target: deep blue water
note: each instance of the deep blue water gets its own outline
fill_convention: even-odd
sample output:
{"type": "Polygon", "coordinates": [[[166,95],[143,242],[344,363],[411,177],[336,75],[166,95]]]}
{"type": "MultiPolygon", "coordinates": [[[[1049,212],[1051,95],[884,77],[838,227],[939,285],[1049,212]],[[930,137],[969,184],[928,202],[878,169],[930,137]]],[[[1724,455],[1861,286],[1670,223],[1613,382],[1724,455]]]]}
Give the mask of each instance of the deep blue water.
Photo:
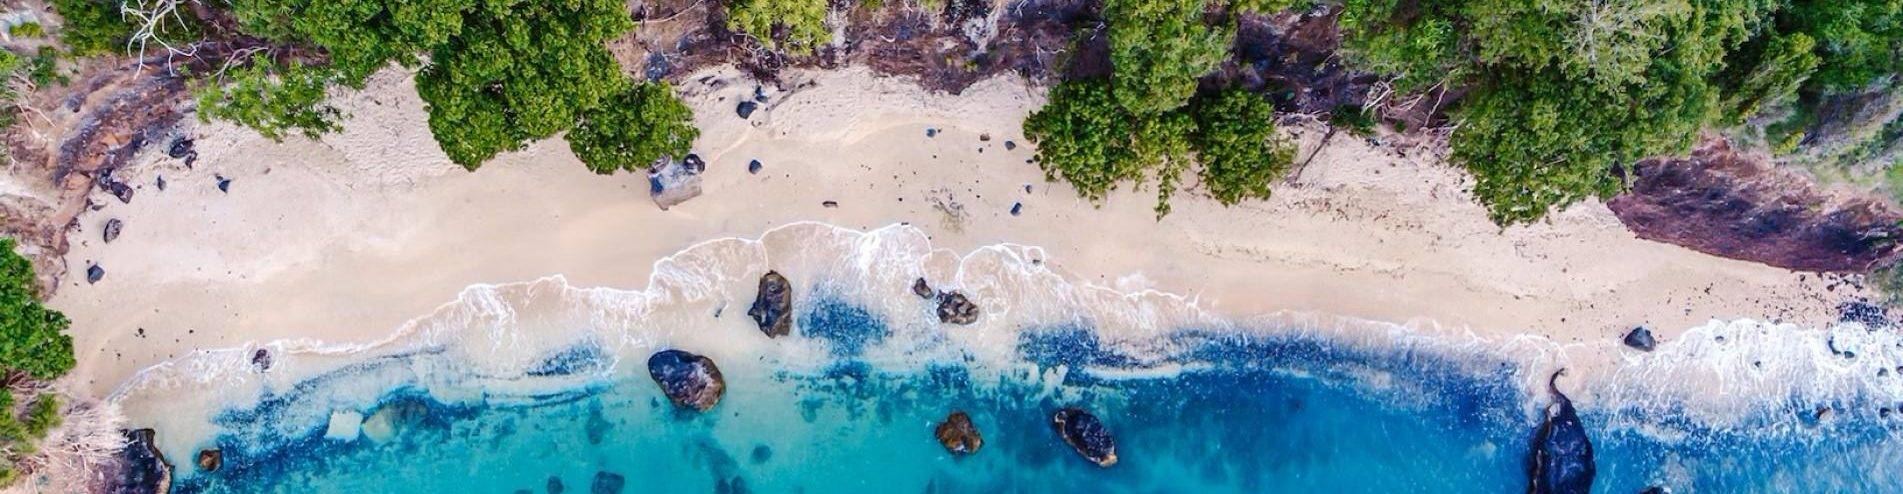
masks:
{"type": "MultiPolygon", "coordinates": [[[[722,364],[730,391],[715,409],[702,415],[674,409],[645,376],[608,372],[613,355],[587,344],[553,354],[528,375],[598,374],[605,377],[574,389],[522,399],[440,401],[412,386],[389,390],[377,408],[414,410],[388,441],[326,439],[324,423],[293,423],[288,408],[321,395],[333,376],[319,377],[256,404],[220,413],[225,466],[216,473],[181,476],[176,492],[546,492],[553,481],[569,492],[588,492],[604,471],[626,480],[623,492],[1439,492],[1524,492],[1526,451],[1545,397],[1522,391],[1522,369],[1469,355],[1359,349],[1307,336],[1267,336],[1185,328],[1159,343],[1171,351],[1141,356],[1123,353],[1083,326],[1026,329],[1018,339],[1019,363],[1002,370],[955,358],[899,368],[859,357],[894,338],[874,315],[850,304],[823,300],[800,316],[800,337],[825,339],[832,363],[817,371],[781,371],[770,362],[722,364]],[[1080,406],[1101,417],[1117,439],[1120,463],[1107,469],[1085,462],[1058,439],[1048,423],[1052,410],[1080,406]],[[984,449],[969,458],[948,456],[932,437],[932,428],[953,410],[967,411],[985,436],[984,449]]],[[[1875,413],[1853,412],[1821,429],[1807,413],[1812,403],[1767,403],[1763,427],[1716,430],[1671,415],[1644,417],[1635,409],[1582,409],[1599,452],[1597,492],[1624,493],[1662,482],[1680,492],[1900,492],[1896,430],[1875,413]]],[[[340,373],[363,375],[405,365],[405,356],[366,362],[340,373]]]]}

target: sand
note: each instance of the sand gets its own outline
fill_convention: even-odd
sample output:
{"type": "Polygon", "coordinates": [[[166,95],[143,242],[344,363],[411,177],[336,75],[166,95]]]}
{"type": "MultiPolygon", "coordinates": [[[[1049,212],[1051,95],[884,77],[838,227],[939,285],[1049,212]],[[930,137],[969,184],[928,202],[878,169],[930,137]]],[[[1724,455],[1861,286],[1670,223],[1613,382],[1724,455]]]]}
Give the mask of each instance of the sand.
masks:
{"type": "MultiPolygon", "coordinates": [[[[642,287],[654,260],[702,240],[752,236],[792,221],[814,220],[863,229],[908,222],[930,233],[936,246],[964,251],[1001,242],[1043,246],[1056,269],[1079,280],[1127,290],[1150,288],[1193,296],[1199,305],[1225,315],[1322,314],[1488,336],[1539,335],[1563,344],[1612,341],[1634,326],[1647,325],[1664,339],[1712,319],[1752,318],[1815,327],[1834,321],[1837,303],[1853,294],[1820,277],[1707,255],[1633,237],[1601,203],[1582,203],[1540,224],[1501,230],[1464,191],[1468,179],[1427,150],[1398,151],[1339,134],[1295,182],[1277,188],[1274,199],[1226,208],[1192,190],[1178,195],[1172,215],[1155,218],[1153,191],[1124,188],[1098,205],[1079,199],[1067,185],[1045,181],[1020,130],[1021,119],[1043,102],[1042,92],[1011,76],[989,79],[958,95],[937,94],[857,68],[789,75],[812,85],[774,99],[748,121],[736,117],[733,104],[755,86],[731,68],[706,73],[720,88],[693,78],[681,87],[703,133],[695,148],[706,158],[705,195],[663,212],[651,202],[643,175],[592,175],[557,138],[499,157],[472,174],[450,164],[435,146],[408,73],[380,73],[366,89],[334,95],[351,117],[342,133],[316,141],[293,139],[278,143],[224,124],[194,128],[201,156],[195,169],[155,154],[120,175],[143,189],[131,205],[97,198],[103,209],[85,214],[66,263],[75,274],[97,261],[108,273],[97,285],[69,276],[50,304],[70,315],[80,366],[64,381],[75,394],[104,397],[139,369],[198,350],[293,338],[346,342],[377,340],[475,284],[524,281],[559,273],[578,286],[642,287]],[[99,240],[100,226],[111,217],[124,220],[124,235],[108,245],[99,240]],[[227,193],[215,187],[218,175],[233,180],[227,193]],[[753,158],[765,166],[757,176],[746,171],[753,158]],[[169,184],[164,192],[152,185],[161,174],[169,184]]],[[[1307,157],[1323,133],[1317,125],[1289,125],[1307,157]]]]}

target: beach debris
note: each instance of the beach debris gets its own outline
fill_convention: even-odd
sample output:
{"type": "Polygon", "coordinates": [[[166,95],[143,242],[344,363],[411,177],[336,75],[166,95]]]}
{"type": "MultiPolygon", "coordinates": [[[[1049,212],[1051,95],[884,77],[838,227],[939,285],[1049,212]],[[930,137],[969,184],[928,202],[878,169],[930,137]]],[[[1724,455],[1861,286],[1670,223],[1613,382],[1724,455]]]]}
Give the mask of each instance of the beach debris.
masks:
{"type": "Polygon", "coordinates": [[[214,174],[218,189],[222,192],[228,193],[232,180],[219,174],[214,174]]]}
{"type": "Polygon", "coordinates": [[[962,294],[956,291],[950,292],[941,292],[938,297],[937,315],[942,323],[946,323],[962,325],[967,325],[976,321],[980,313],[979,307],[962,294]]]}
{"type": "Polygon", "coordinates": [[[417,398],[403,398],[385,404],[363,421],[361,428],[362,435],[378,443],[387,443],[398,435],[423,423],[430,414],[429,406],[417,398]]]}
{"type": "Polygon", "coordinates": [[[983,445],[983,439],[979,431],[971,421],[967,413],[960,411],[954,411],[941,423],[936,427],[934,435],[947,451],[956,455],[967,455],[976,453],[983,445]]]}
{"type": "Polygon", "coordinates": [[[97,264],[91,264],[86,271],[86,279],[89,284],[94,284],[101,280],[105,274],[105,270],[97,264]]]}
{"type": "Polygon", "coordinates": [[[1079,408],[1067,407],[1054,412],[1052,419],[1052,425],[1063,441],[1074,449],[1079,455],[1101,467],[1108,467],[1116,464],[1118,460],[1115,450],[1115,441],[1099,419],[1093,415],[1079,408]]]}
{"type": "Polygon", "coordinates": [[[172,158],[182,160],[188,168],[192,167],[198,157],[198,154],[195,149],[195,141],[187,137],[180,136],[173,139],[169,145],[167,151],[167,155],[172,158]]]}
{"type": "Polygon", "coordinates": [[[925,278],[921,277],[916,279],[911,288],[913,292],[921,298],[929,300],[934,297],[935,292],[930,286],[925,278]]]}
{"type": "Polygon", "coordinates": [[[758,159],[750,160],[748,167],[748,172],[751,174],[758,174],[763,168],[762,163],[758,159]]]}
{"type": "Polygon", "coordinates": [[[760,280],[758,294],[748,313],[756,322],[763,333],[770,337],[784,336],[790,333],[792,305],[792,287],[787,279],[775,271],[768,271],[760,280]]]}
{"type": "Polygon", "coordinates": [[[1014,141],[1010,140],[1006,140],[1004,143],[1004,147],[1007,151],[1014,150],[1017,146],[1014,141]]]}
{"type": "Polygon", "coordinates": [[[565,486],[559,477],[555,476],[550,476],[545,483],[545,490],[546,494],[563,494],[565,491],[565,486]]]}
{"type": "Polygon", "coordinates": [[[938,134],[939,130],[928,126],[925,130],[925,133],[928,138],[934,138],[938,134]]]}
{"type": "Polygon", "coordinates": [[[725,386],[723,377],[714,362],[708,357],[677,349],[668,349],[652,354],[647,363],[651,377],[670,400],[679,406],[705,412],[717,404],[724,394],[725,386]]]}
{"type": "Polygon", "coordinates": [[[1565,372],[1563,368],[1549,377],[1549,390],[1555,401],[1546,408],[1544,420],[1535,435],[1529,462],[1530,494],[1562,494],[1589,493],[1596,472],[1591,442],[1570,400],[1557,389],[1556,381],[1565,372]]]}
{"type": "Polygon", "coordinates": [[[122,430],[126,443],[120,452],[115,475],[108,475],[108,484],[104,491],[113,494],[148,494],[168,492],[172,479],[171,466],[156,447],[154,429],[122,430]]]}
{"type": "Polygon", "coordinates": [[[828,208],[836,208],[840,205],[837,201],[831,200],[827,200],[822,202],[822,206],[828,208]]]}
{"type": "Polygon", "coordinates": [[[755,112],[758,107],[758,103],[750,100],[743,100],[736,106],[736,114],[743,119],[749,119],[751,115],[755,112]]]}
{"type": "Polygon", "coordinates": [[[698,196],[702,193],[700,175],[705,169],[705,162],[697,154],[690,154],[678,162],[669,158],[662,158],[650,166],[648,174],[651,197],[660,209],[664,210],[698,196]]]}
{"type": "Polygon", "coordinates": [[[253,368],[259,372],[264,372],[270,369],[272,362],[272,357],[268,350],[260,348],[255,350],[252,356],[251,361],[253,368]]]}
{"type": "Polygon", "coordinates": [[[220,449],[214,448],[201,450],[197,456],[197,464],[198,468],[206,472],[210,472],[218,470],[222,464],[222,453],[220,449]]]}
{"type": "Polygon", "coordinates": [[[1656,347],[1656,342],[1649,329],[1643,326],[1638,326],[1633,329],[1623,337],[1623,342],[1626,346],[1646,352],[1652,352],[1656,347]]]}
{"type": "Polygon", "coordinates": [[[598,471],[593,480],[590,490],[591,494],[618,494],[622,492],[626,483],[625,477],[619,474],[606,471],[598,471]]]}
{"type": "Polygon", "coordinates": [[[1022,206],[1023,206],[1021,202],[1016,202],[1009,211],[1012,216],[1019,216],[1022,210],[1022,206]]]}
{"type": "Polygon", "coordinates": [[[123,227],[123,220],[116,218],[108,219],[103,228],[102,237],[104,242],[109,243],[118,238],[123,227]]]}

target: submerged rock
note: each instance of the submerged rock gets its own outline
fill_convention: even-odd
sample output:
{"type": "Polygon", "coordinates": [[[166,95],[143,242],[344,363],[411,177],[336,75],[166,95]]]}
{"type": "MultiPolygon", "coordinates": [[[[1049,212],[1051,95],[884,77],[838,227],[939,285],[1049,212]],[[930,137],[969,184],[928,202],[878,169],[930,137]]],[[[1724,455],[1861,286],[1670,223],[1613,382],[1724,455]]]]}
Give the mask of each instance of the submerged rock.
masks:
{"type": "Polygon", "coordinates": [[[123,226],[123,220],[116,218],[112,218],[107,221],[103,228],[102,237],[104,242],[109,243],[118,238],[121,233],[123,226]]]}
{"type": "Polygon", "coordinates": [[[547,479],[545,486],[545,492],[548,494],[563,494],[565,491],[565,486],[559,477],[552,476],[547,479]]]}
{"type": "Polygon", "coordinates": [[[363,421],[361,428],[361,435],[379,443],[388,442],[396,436],[423,423],[429,417],[429,406],[416,399],[402,399],[385,404],[363,421]]]}
{"type": "Polygon", "coordinates": [[[978,306],[970,301],[961,293],[955,291],[939,293],[937,314],[941,322],[953,324],[966,325],[975,322],[979,315],[980,311],[978,306]]]}
{"type": "Polygon", "coordinates": [[[209,472],[218,470],[222,464],[222,451],[216,448],[212,448],[199,451],[197,458],[197,465],[201,470],[209,472]]]}
{"type": "Polygon", "coordinates": [[[770,337],[784,336],[790,333],[792,304],[792,294],[790,282],[776,271],[770,271],[763,275],[759,284],[758,294],[748,313],[755,320],[761,331],[770,337]]]}
{"type": "Polygon", "coordinates": [[[1653,351],[1656,346],[1656,342],[1649,329],[1643,326],[1639,326],[1634,328],[1624,336],[1623,343],[1629,347],[1648,352],[1653,351]]]}
{"type": "Polygon", "coordinates": [[[169,492],[172,476],[171,467],[155,446],[155,431],[151,429],[122,430],[126,443],[112,467],[114,471],[109,474],[105,491],[110,494],[163,494],[169,492]]]}
{"type": "Polygon", "coordinates": [[[935,436],[948,452],[959,455],[966,455],[976,453],[983,445],[983,438],[966,413],[961,411],[954,411],[935,429],[935,436]]]}
{"type": "Polygon", "coordinates": [[[170,144],[167,151],[168,156],[173,158],[182,160],[188,168],[192,166],[198,157],[198,154],[195,149],[195,143],[191,138],[180,136],[174,139],[170,144]]]}
{"type": "Polygon", "coordinates": [[[930,286],[925,278],[921,277],[916,279],[912,287],[913,293],[924,299],[928,300],[934,298],[935,292],[930,286]]]}
{"type": "Polygon", "coordinates": [[[1101,467],[1108,467],[1117,463],[1114,438],[1110,434],[1099,419],[1084,410],[1072,407],[1066,407],[1054,413],[1052,419],[1052,425],[1063,441],[1074,449],[1079,455],[1101,467]]]}
{"type": "Polygon", "coordinates": [[[1546,408],[1544,421],[1536,432],[1529,461],[1529,494],[1563,494],[1590,493],[1596,471],[1591,443],[1570,400],[1556,388],[1556,379],[1564,373],[1563,369],[1554,373],[1549,380],[1549,389],[1555,401],[1546,408]]]}
{"type": "Polygon", "coordinates": [[[598,471],[593,480],[590,490],[591,494],[618,494],[622,492],[625,486],[626,478],[619,474],[605,471],[598,471]]]}
{"type": "Polygon", "coordinates": [[[93,284],[102,280],[105,273],[102,267],[96,264],[90,265],[86,271],[86,277],[88,284],[93,284]]]}
{"type": "Polygon", "coordinates": [[[714,362],[707,357],[676,349],[670,349],[654,353],[647,362],[651,377],[660,387],[665,395],[678,406],[704,412],[716,405],[724,394],[725,386],[723,377],[714,362]]]}

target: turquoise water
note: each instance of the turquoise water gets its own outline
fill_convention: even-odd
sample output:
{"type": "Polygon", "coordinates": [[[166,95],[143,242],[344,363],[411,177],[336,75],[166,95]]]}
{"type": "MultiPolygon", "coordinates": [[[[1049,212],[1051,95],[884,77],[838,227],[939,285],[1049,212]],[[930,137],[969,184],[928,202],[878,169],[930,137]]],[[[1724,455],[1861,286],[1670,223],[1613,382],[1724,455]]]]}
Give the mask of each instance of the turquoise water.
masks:
{"type": "MultiPolygon", "coordinates": [[[[1025,331],[1016,346],[1022,365],[999,373],[952,361],[896,370],[856,357],[884,343],[889,331],[866,311],[845,303],[821,303],[800,316],[805,337],[823,340],[834,362],[817,372],[773,371],[771,365],[724,365],[730,392],[706,415],[676,410],[643,375],[612,377],[564,392],[478,404],[441,402],[416,389],[392,389],[380,401],[428,408],[387,442],[326,440],[322,424],[284,435],[285,409],[339,376],[321,377],[253,406],[220,413],[225,468],[179,480],[177,492],[542,492],[553,477],[571,492],[587,492],[599,471],[623,476],[629,492],[1275,492],[1318,490],[1352,492],[1517,492],[1525,489],[1524,454],[1536,423],[1527,411],[1543,398],[1521,392],[1519,370],[1503,363],[1453,362],[1422,352],[1392,355],[1350,350],[1320,339],[1187,330],[1164,337],[1173,351],[1161,358],[1126,355],[1099,343],[1090,328],[1042,328],[1025,331]],[[1058,440],[1047,421],[1059,406],[1082,406],[1102,417],[1117,438],[1121,463],[1106,469],[1087,463],[1058,440]],[[967,411],[986,436],[984,450],[963,459],[946,454],[931,436],[932,427],[953,409],[967,411]],[[1381,375],[1382,385],[1369,387],[1367,375],[1381,375]]],[[[1670,478],[1679,492],[1895,492],[1899,486],[1895,431],[1873,417],[1849,417],[1827,435],[1703,429],[1662,417],[1649,422],[1688,431],[1673,442],[1604,427],[1618,412],[1584,410],[1598,447],[1599,492],[1633,492],[1670,478]]],[[[543,376],[595,372],[611,367],[607,352],[584,346],[551,355],[529,373],[543,376]]],[[[376,375],[378,366],[405,366],[395,357],[339,372],[376,375]]]]}

